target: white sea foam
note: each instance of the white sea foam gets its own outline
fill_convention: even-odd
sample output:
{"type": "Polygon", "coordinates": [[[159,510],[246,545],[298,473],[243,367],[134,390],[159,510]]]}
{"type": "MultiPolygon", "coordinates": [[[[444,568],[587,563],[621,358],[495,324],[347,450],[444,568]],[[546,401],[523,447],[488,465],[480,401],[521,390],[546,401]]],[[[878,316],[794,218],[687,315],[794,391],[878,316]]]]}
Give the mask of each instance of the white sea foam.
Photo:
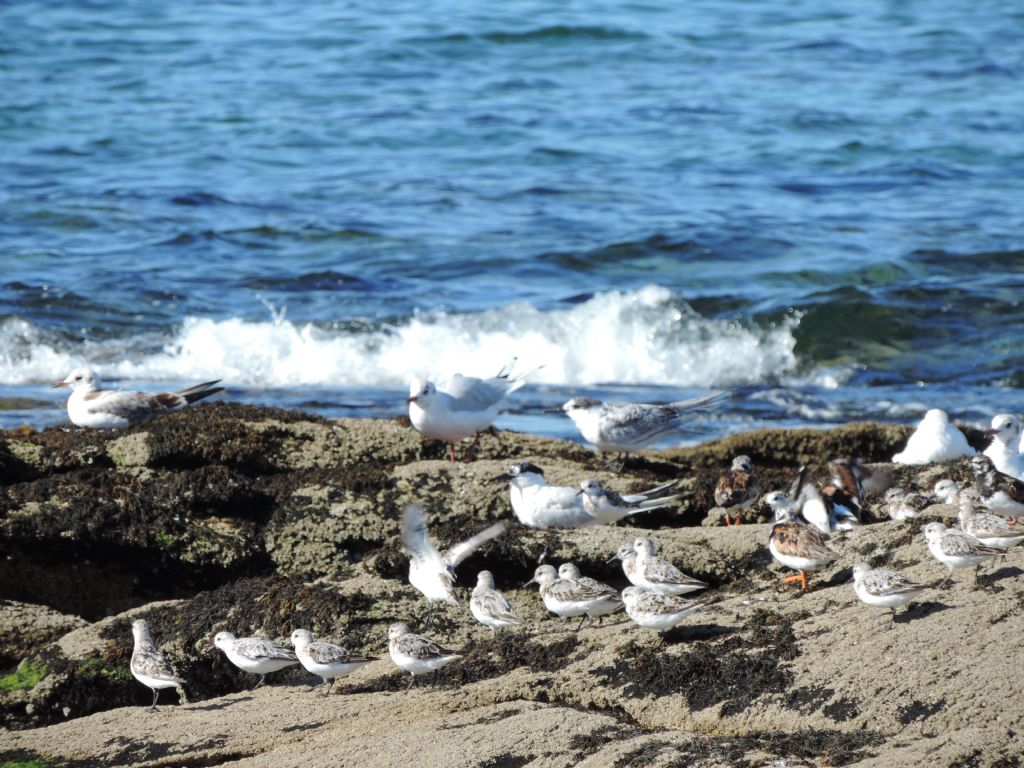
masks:
{"type": "Polygon", "coordinates": [[[234,385],[277,388],[307,385],[404,387],[412,375],[438,376],[455,371],[492,376],[514,355],[523,369],[543,366],[530,381],[571,386],[603,383],[664,385],[701,388],[765,382],[796,369],[794,329],[800,320],[796,317],[763,329],[736,322],[701,317],[665,288],[650,286],[634,292],[604,292],[572,307],[541,310],[523,303],[472,314],[455,314],[438,311],[420,312],[400,324],[359,331],[325,329],[316,325],[292,323],[279,311],[267,322],[189,317],[166,340],[149,337],[73,343],[21,320],[9,319],[0,328],[0,381],[9,385],[51,381],[78,365],[91,365],[110,380],[181,381],[222,378],[234,385]]]}

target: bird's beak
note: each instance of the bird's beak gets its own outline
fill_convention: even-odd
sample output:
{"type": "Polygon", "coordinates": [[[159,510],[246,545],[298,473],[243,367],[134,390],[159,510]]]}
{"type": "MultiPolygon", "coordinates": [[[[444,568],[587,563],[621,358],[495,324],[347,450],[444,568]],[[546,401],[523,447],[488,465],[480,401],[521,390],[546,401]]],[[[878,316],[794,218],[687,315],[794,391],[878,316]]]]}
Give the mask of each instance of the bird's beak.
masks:
{"type": "Polygon", "coordinates": [[[537,582],[536,578],[531,578],[528,582],[524,583],[523,587],[525,588],[526,587],[537,582]]]}
{"type": "Polygon", "coordinates": [[[576,496],[582,495],[584,492],[582,489],[578,491],[577,490],[576,496]]]}
{"type": "Polygon", "coordinates": [[[507,482],[511,480],[512,476],[508,473],[504,473],[490,479],[489,482],[493,483],[502,482],[507,482]]]}
{"type": "Polygon", "coordinates": [[[543,413],[547,413],[551,414],[556,413],[565,413],[561,407],[553,407],[551,408],[546,408],[542,410],[543,413]]]}
{"type": "Polygon", "coordinates": [[[998,431],[998,430],[989,428],[991,429],[984,430],[984,436],[990,438],[996,435],[998,431]]]}
{"type": "Polygon", "coordinates": [[[417,401],[418,397],[419,396],[410,396],[405,399],[405,403],[409,404],[417,401]]]}
{"type": "Polygon", "coordinates": [[[51,388],[59,388],[68,387],[69,383],[65,380],[61,380],[53,384],[51,388]]]}
{"type": "Polygon", "coordinates": [[[617,553],[607,561],[607,565],[612,563],[616,560],[620,559],[620,555],[617,553]]]}

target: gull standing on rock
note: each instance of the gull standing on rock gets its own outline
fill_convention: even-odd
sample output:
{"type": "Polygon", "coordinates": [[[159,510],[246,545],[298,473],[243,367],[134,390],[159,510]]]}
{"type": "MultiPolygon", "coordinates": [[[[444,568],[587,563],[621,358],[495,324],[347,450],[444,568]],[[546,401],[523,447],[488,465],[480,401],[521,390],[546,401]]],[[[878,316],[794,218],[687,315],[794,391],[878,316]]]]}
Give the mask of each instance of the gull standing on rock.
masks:
{"type": "Polygon", "coordinates": [[[976,491],[983,504],[993,512],[1011,517],[1024,516],[1024,482],[998,471],[988,456],[977,456],[971,459],[971,468],[974,475],[976,491]]]}
{"type": "Polygon", "coordinates": [[[690,614],[701,607],[702,603],[697,600],[687,600],[677,595],[653,592],[636,586],[630,586],[621,593],[627,615],[639,626],[664,632],[680,624],[690,614]]]}
{"type": "Polygon", "coordinates": [[[913,582],[901,573],[883,569],[871,569],[869,565],[861,562],[854,565],[853,570],[854,587],[857,597],[868,606],[886,608],[891,611],[889,629],[894,626],[897,608],[906,604],[933,586],[913,582]]]}
{"type": "Polygon", "coordinates": [[[120,428],[144,422],[158,415],[177,411],[189,404],[219,392],[225,388],[213,386],[221,380],[216,380],[196,385],[177,392],[151,393],[100,389],[101,383],[93,371],[87,368],[76,368],[63,380],[53,384],[53,388],[69,387],[72,392],[67,403],[68,416],[75,426],[91,428],[120,428]]]}
{"type": "Polygon", "coordinates": [[[729,396],[722,391],[711,394],[687,400],[664,404],[627,403],[623,404],[605,403],[588,397],[575,397],[565,403],[561,408],[574,422],[584,439],[598,448],[602,452],[614,452],[621,455],[621,462],[630,453],[642,450],[664,435],[680,430],[689,417],[698,412],[708,410],[729,396]]]}
{"type": "Polygon", "coordinates": [[[355,654],[340,646],[322,641],[315,641],[311,632],[305,629],[295,629],[290,638],[299,661],[308,672],[321,678],[322,682],[312,688],[328,685],[325,695],[329,695],[335,681],[368,664],[378,660],[378,657],[366,656],[355,654]]]}
{"type": "Polygon", "coordinates": [[[956,570],[975,566],[975,581],[977,581],[977,568],[988,559],[1005,554],[1005,550],[984,544],[974,537],[964,532],[946,528],[942,522],[934,522],[924,526],[923,535],[927,542],[929,551],[935,559],[946,566],[949,572],[946,578],[939,584],[939,588],[946,586],[956,570]]]}
{"type": "Polygon", "coordinates": [[[484,380],[479,378],[455,374],[440,388],[427,379],[414,379],[410,385],[410,393],[406,401],[409,407],[409,416],[413,425],[424,437],[443,440],[448,443],[450,460],[455,462],[455,443],[467,437],[475,436],[473,443],[464,454],[464,461],[470,461],[479,441],[480,433],[494,422],[504,404],[506,396],[523,386],[527,373],[512,377],[510,368],[503,368],[496,377],[484,380]]]}
{"type": "Polygon", "coordinates": [[[213,646],[223,651],[230,662],[243,671],[260,675],[260,679],[252,690],[256,689],[263,685],[266,674],[272,673],[298,663],[298,658],[293,650],[277,644],[269,638],[261,637],[251,637],[237,638],[231,632],[220,632],[214,637],[213,646]]]}
{"type": "Polygon", "coordinates": [[[968,443],[963,433],[950,423],[948,414],[940,409],[930,409],[923,417],[910,437],[904,450],[893,456],[893,462],[898,464],[919,465],[945,461],[966,456],[973,456],[978,454],[968,443]]]}
{"type": "Polygon", "coordinates": [[[405,690],[407,694],[415,682],[416,676],[428,672],[436,673],[446,665],[462,657],[463,654],[443,648],[425,636],[412,633],[406,623],[394,623],[388,629],[389,653],[394,663],[402,669],[410,673],[411,679],[405,690]]]}
{"type": "Polygon", "coordinates": [[[630,515],[662,508],[669,505],[679,498],[679,494],[668,495],[678,485],[676,481],[657,486],[641,493],[622,495],[615,491],[603,488],[597,480],[588,479],[581,482],[579,494],[583,496],[582,500],[584,509],[589,515],[602,524],[612,524],[630,515]]]}
{"type": "Polygon", "coordinates": [[[589,618],[591,621],[593,616],[607,615],[621,609],[623,605],[617,592],[609,588],[594,588],[569,579],[561,579],[552,565],[541,565],[536,570],[534,576],[527,584],[536,583],[540,585],[540,594],[547,610],[563,618],[584,617],[576,628],[577,632],[589,618]]]}
{"type": "Polygon", "coordinates": [[[482,544],[501,535],[507,528],[504,522],[491,525],[470,538],[447,549],[443,554],[439,552],[427,529],[422,506],[418,504],[409,504],[403,509],[402,528],[402,541],[410,554],[409,583],[424,595],[433,608],[434,602],[445,602],[456,606],[461,603],[455,592],[455,568],[482,544]]]}
{"type": "Polygon", "coordinates": [[[491,479],[491,482],[508,482],[510,487],[510,499],[515,517],[525,526],[537,528],[574,528],[600,524],[586,510],[579,491],[569,487],[548,485],[544,477],[544,470],[529,462],[516,462],[506,472],[491,479]]]}
{"type": "Polygon", "coordinates": [[[634,584],[650,591],[666,594],[679,595],[708,588],[708,584],[684,573],[671,563],[655,555],[655,545],[650,539],[641,537],[635,540],[634,547],[636,554],[636,568],[634,584]]]}
{"type": "Polygon", "coordinates": [[[152,638],[149,623],[140,619],[132,622],[134,648],[130,663],[130,671],[137,680],[152,690],[153,700],[149,711],[155,711],[160,689],[184,686],[184,681],[176,673],[164,655],[157,648],[152,638]]]}
{"type": "Polygon", "coordinates": [[[1000,414],[992,418],[990,429],[986,430],[985,435],[992,439],[989,445],[982,454],[990,458],[996,470],[1019,480],[1024,480],[1024,458],[1019,449],[1022,430],[1020,422],[1017,417],[1010,414],[1000,414]]]}
{"type": "Polygon", "coordinates": [[[502,593],[496,590],[493,575],[489,570],[479,571],[477,585],[473,590],[470,602],[470,609],[472,614],[478,621],[491,629],[494,634],[497,629],[512,626],[517,626],[523,623],[522,619],[518,617],[512,605],[502,593]]]}
{"type": "Polygon", "coordinates": [[[741,524],[741,515],[736,513],[734,518],[730,516],[730,510],[740,513],[752,505],[758,499],[759,487],[757,479],[753,472],[752,462],[749,456],[739,455],[733,459],[730,470],[719,477],[714,493],[715,505],[726,509],[725,522],[727,527],[732,525],[734,519],[736,525],[741,524]]]}
{"type": "Polygon", "coordinates": [[[799,571],[798,575],[783,578],[783,583],[800,582],[803,592],[808,590],[807,573],[819,570],[839,559],[840,555],[828,546],[826,539],[817,528],[796,521],[790,509],[780,506],[776,512],[776,518],[769,537],[769,549],[773,557],[785,567],[799,571]]]}

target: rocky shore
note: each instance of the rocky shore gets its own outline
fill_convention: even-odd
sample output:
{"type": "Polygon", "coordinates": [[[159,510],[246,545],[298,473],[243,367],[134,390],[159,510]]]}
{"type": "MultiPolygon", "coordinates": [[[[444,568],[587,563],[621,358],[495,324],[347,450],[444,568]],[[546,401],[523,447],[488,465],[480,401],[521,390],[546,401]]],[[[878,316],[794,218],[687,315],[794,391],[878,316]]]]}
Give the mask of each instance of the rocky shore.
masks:
{"type": "MultiPolygon", "coordinates": [[[[882,463],[901,447],[910,430],[895,425],[855,424],[831,430],[762,430],[691,448],[633,457],[616,476],[588,449],[572,443],[494,430],[484,436],[476,463],[450,464],[440,443],[423,443],[406,422],[360,420],[329,421],[302,413],[213,403],[125,431],[11,431],[0,438],[0,595],[0,765],[293,766],[679,766],[843,765],[1020,766],[1024,752],[1024,707],[1017,670],[1023,668],[1024,553],[1013,552],[987,569],[976,587],[970,574],[960,573],[950,589],[929,591],[886,631],[887,618],[858,602],[849,583],[854,561],[894,567],[923,582],[944,577],[919,536],[922,521],[954,517],[954,509],[934,504],[921,519],[903,525],[884,519],[833,539],[843,559],[818,575],[807,595],[779,583],[782,571],[768,553],[766,522],[722,528],[711,497],[716,476],[738,452],[753,456],[763,491],[786,488],[799,465],[847,455],[882,463]],[[423,501],[436,538],[445,543],[496,520],[513,520],[505,486],[488,482],[516,459],[543,466],[551,483],[572,484],[591,476],[623,492],[677,479],[686,493],[678,505],[618,525],[572,531],[534,531],[517,525],[459,566],[460,584],[468,588],[485,566],[527,621],[524,630],[493,636],[464,610],[443,610],[427,632],[467,655],[446,669],[436,688],[425,682],[403,695],[406,680],[386,657],[386,626],[397,620],[419,625],[427,604],[406,582],[407,560],[398,538],[400,509],[411,500],[423,501]],[[654,538],[665,557],[713,586],[707,606],[664,637],[616,617],[578,633],[546,614],[534,589],[521,588],[538,562],[575,561],[584,572],[622,588],[626,579],[607,558],[641,531],[654,538]],[[329,697],[307,692],[308,676],[297,668],[273,675],[261,690],[209,646],[217,630],[286,638],[296,626],[381,659],[340,682],[329,697]],[[158,713],[145,711],[152,695],[128,673],[133,618],[148,619],[158,643],[187,681],[184,703],[165,691],[158,713]]],[[[937,477],[966,478],[965,463],[922,468],[878,467],[905,487],[929,488],[937,477]]]]}

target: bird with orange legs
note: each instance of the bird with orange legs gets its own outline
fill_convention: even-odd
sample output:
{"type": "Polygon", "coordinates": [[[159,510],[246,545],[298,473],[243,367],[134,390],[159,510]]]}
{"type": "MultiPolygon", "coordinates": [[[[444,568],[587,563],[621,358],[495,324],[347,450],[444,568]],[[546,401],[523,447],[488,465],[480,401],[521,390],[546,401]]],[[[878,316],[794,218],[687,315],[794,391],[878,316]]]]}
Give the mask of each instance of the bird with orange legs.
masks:
{"type": "Polygon", "coordinates": [[[799,582],[803,591],[808,591],[808,573],[820,570],[838,559],[841,555],[830,548],[824,535],[815,527],[798,522],[788,503],[784,494],[778,494],[776,499],[771,498],[777,494],[767,494],[766,501],[775,509],[775,519],[769,539],[769,549],[774,559],[789,569],[797,570],[798,574],[783,579],[783,583],[799,582]]]}

